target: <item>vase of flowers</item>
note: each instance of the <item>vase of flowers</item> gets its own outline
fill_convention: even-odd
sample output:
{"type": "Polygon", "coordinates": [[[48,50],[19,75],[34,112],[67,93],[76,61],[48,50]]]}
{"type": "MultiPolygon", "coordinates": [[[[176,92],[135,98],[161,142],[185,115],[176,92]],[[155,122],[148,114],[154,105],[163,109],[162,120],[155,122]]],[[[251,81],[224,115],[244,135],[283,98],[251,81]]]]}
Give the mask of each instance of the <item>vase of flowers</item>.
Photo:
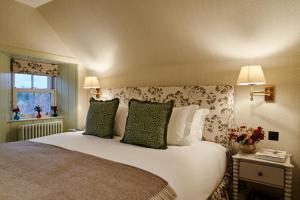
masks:
{"type": "Polygon", "coordinates": [[[36,105],[34,109],[37,113],[36,118],[41,118],[41,114],[42,110],[41,106],[37,105],[37,107],[36,105]]]}
{"type": "Polygon", "coordinates": [[[20,118],[20,108],[19,110],[18,106],[12,110],[14,114],[13,120],[14,119],[15,120],[19,120],[20,118]]]}
{"type": "Polygon", "coordinates": [[[252,128],[251,127],[249,128],[246,126],[244,125],[239,127],[231,129],[230,138],[234,141],[238,143],[239,143],[239,148],[241,152],[246,153],[251,153],[255,151],[256,150],[255,143],[259,142],[259,141],[264,139],[264,131],[262,127],[252,128]]]}

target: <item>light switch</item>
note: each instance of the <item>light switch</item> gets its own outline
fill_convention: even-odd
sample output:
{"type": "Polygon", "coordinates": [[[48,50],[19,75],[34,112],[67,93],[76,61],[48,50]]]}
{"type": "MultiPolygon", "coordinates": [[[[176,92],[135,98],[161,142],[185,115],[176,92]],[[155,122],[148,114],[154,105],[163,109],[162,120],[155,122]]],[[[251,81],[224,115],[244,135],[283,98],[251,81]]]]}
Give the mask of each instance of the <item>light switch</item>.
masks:
{"type": "Polygon", "coordinates": [[[273,131],[269,131],[268,134],[268,140],[278,141],[279,139],[279,132],[273,131]]]}

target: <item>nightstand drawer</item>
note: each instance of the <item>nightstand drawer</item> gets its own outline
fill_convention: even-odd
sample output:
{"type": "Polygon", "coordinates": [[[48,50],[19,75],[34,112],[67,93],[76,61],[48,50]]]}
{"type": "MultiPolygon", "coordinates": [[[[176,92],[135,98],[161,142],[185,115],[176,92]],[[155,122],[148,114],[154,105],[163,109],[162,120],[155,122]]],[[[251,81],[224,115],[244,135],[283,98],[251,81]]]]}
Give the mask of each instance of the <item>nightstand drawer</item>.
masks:
{"type": "Polygon", "coordinates": [[[240,165],[239,177],[242,178],[252,181],[258,182],[265,183],[282,187],[284,186],[284,169],[282,168],[274,167],[263,165],[256,164],[248,162],[244,162],[242,161],[241,160],[240,165]]]}

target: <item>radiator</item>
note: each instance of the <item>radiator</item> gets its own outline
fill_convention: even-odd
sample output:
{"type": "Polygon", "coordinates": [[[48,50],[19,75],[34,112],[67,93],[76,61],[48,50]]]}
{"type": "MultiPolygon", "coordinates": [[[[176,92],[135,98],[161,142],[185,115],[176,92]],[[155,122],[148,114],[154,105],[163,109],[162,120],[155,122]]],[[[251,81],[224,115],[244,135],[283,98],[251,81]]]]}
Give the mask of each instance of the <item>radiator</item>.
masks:
{"type": "Polygon", "coordinates": [[[57,121],[55,122],[48,122],[31,124],[21,125],[19,126],[18,139],[19,140],[27,140],[36,138],[50,135],[55,134],[62,133],[63,131],[63,122],[61,121],[57,121]]]}

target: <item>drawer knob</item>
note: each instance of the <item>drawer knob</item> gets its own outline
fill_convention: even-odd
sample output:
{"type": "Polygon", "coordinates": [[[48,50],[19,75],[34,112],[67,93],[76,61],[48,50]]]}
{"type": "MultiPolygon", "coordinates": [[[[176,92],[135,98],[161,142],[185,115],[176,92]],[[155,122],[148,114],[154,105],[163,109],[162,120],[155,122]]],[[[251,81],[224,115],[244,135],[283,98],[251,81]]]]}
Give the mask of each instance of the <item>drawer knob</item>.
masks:
{"type": "Polygon", "coordinates": [[[263,173],[262,172],[258,172],[258,176],[263,176],[263,173]]]}

